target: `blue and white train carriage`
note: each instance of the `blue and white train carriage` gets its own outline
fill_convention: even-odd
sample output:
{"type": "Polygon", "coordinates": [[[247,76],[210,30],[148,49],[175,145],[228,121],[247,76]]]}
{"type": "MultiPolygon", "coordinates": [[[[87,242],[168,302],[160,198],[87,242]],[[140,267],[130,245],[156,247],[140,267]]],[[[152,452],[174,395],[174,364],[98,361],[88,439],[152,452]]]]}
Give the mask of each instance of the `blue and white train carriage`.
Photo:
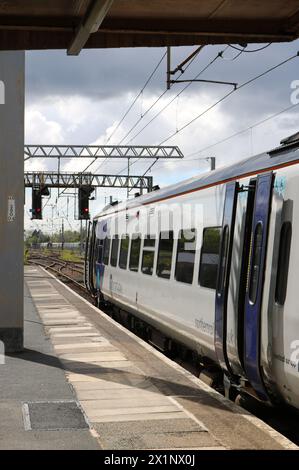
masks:
{"type": "Polygon", "coordinates": [[[299,409],[299,283],[298,279],[299,239],[299,133],[283,141],[279,147],[271,151],[218,170],[116,205],[106,207],[93,221],[87,243],[85,280],[88,288],[98,300],[108,302],[129,315],[140,320],[165,337],[197,353],[202,364],[215,364],[223,373],[225,385],[269,403],[285,402],[299,409]]]}

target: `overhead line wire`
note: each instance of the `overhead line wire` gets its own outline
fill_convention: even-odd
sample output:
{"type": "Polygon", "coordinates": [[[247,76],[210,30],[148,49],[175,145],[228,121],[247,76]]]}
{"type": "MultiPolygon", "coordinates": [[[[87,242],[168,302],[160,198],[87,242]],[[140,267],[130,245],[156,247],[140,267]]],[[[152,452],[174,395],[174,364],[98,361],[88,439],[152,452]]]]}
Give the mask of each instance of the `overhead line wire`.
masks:
{"type": "Polygon", "coordinates": [[[262,77],[282,66],[299,56],[299,51],[298,53],[271,67],[265,71],[250,79],[244,82],[236,88],[227,93],[222,97],[203,111],[188,122],[175,132],[160,142],[159,145],[163,144],[198,120],[201,117],[210,111],[233,94],[262,77]]]}
{"type": "MultiPolygon", "coordinates": [[[[132,139],[130,139],[129,143],[147,127],[156,117],[160,114],[174,101],[193,83],[190,82],[178,93],[148,122],[132,139]]],[[[196,76],[195,78],[197,78],[211,66],[218,58],[222,58],[223,54],[229,46],[227,46],[224,50],[219,52],[196,76]]],[[[140,160],[139,158],[128,165],[117,173],[118,175],[132,166],[140,160]]],[[[184,71],[188,68],[195,59],[197,55],[197,53],[192,59],[187,66],[184,71]]],[[[148,168],[146,172],[143,176],[145,176],[148,171],[157,163],[156,159],[155,162],[148,168]]],[[[166,89],[154,104],[168,91],[166,89]]],[[[147,110],[148,112],[153,106],[147,110]]],[[[134,129],[132,128],[130,132],[134,129]]],[[[138,122],[140,122],[140,118],[138,122]]]]}
{"type": "MultiPolygon", "coordinates": [[[[120,144],[125,140],[138,125],[145,116],[150,112],[169,90],[167,89],[162,92],[154,102],[149,107],[141,117],[135,122],[131,128],[121,140],[119,143],[120,144]]],[[[192,58],[183,71],[180,71],[180,74],[175,81],[179,79],[182,74],[189,68],[198,55],[200,51],[198,49],[198,51],[192,58]]],[[[129,140],[129,143],[136,137],[134,136],[133,138],[129,140]]]]}
{"type": "MultiPolygon", "coordinates": [[[[289,111],[299,105],[299,103],[296,103],[272,115],[268,116],[268,117],[249,126],[239,131],[238,131],[231,135],[220,140],[213,144],[207,146],[201,149],[191,153],[187,155],[188,156],[186,157],[200,154],[205,151],[216,146],[229,140],[232,138],[237,136],[266,122],[280,115],[285,112],[289,111]]],[[[199,159],[195,159],[193,160],[197,160],[199,159]]]]}
{"type": "Polygon", "coordinates": [[[155,74],[165,57],[167,53],[167,50],[162,56],[161,58],[149,76],[141,89],[134,99],[133,101],[127,110],[119,121],[117,125],[112,131],[110,135],[107,140],[107,142],[109,142],[124,120],[129,113],[132,108],[142,94],[145,89],[152,78],[155,74]]]}

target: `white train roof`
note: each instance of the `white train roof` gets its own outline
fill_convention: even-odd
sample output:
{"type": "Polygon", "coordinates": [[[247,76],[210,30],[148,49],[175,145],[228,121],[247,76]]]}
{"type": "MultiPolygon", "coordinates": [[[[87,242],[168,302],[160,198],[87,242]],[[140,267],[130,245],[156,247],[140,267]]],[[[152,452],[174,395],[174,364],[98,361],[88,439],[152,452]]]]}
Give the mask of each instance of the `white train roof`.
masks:
{"type": "Polygon", "coordinates": [[[263,170],[271,169],[284,164],[299,160],[299,140],[295,140],[289,139],[282,140],[282,145],[274,149],[269,152],[260,154],[240,161],[232,165],[226,166],[202,175],[193,177],[188,179],[166,187],[118,204],[106,206],[95,218],[102,217],[106,214],[111,215],[116,212],[126,209],[131,209],[138,206],[165,199],[172,197],[178,194],[184,193],[229,180],[248,175],[257,173],[263,170]]]}

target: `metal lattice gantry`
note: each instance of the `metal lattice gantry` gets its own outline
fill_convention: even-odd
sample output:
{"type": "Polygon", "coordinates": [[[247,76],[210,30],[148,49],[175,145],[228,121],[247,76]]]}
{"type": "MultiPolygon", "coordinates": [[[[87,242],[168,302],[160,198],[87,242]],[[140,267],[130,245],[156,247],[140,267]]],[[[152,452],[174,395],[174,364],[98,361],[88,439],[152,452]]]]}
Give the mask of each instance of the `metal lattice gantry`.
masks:
{"type": "Polygon", "coordinates": [[[80,158],[85,158],[102,159],[100,158],[125,159],[137,158],[144,159],[182,159],[184,156],[180,149],[176,146],[162,146],[110,145],[25,145],[24,149],[25,161],[34,158],[52,158],[63,159],[80,158]]]}
{"type": "Polygon", "coordinates": [[[94,187],[115,188],[138,188],[142,190],[144,189],[150,192],[153,186],[153,177],[149,176],[141,176],[131,175],[129,176],[122,175],[79,173],[49,172],[44,171],[40,172],[24,172],[24,179],[25,187],[43,186],[59,188],[77,188],[85,185],[94,187]]]}

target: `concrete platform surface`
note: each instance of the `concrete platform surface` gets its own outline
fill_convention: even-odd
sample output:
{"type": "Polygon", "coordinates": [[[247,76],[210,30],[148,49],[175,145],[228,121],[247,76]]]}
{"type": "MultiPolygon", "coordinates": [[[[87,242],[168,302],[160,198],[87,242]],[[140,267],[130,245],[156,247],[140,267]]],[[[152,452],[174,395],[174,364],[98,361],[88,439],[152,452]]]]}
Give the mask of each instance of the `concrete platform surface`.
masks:
{"type": "Polygon", "coordinates": [[[41,448],[166,449],[293,449],[297,447],[274,430],[212,390],[191,374],[165,357],[149,345],[122,327],[42,269],[35,267],[25,267],[26,295],[26,349],[24,353],[7,358],[7,364],[0,367],[6,378],[0,387],[0,405],[4,413],[4,421],[0,427],[0,448],[41,448]],[[48,424],[50,430],[41,429],[42,423],[39,413],[43,413],[48,424]],[[82,409],[91,430],[84,428],[82,409]],[[63,421],[68,425],[68,429],[63,429],[63,421]],[[49,408],[44,402],[53,402],[49,408]],[[59,423],[60,409],[63,417],[59,423]],[[40,430],[36,435],[36,425],[40,430]],[[59,429],[55,429],[58,420],[59,429]]]}
{"type": "MultiPolygon", "coordinates": [[[[55,354],[49,337],[45,334],[43,325],[38,314],[29,291],[25,282],[25,348],[22,353],[5,355],[5,364],[0,364],[0,449],[100,449],[101,447],[98,441],[92,434],[72,388],[67,380],[59,360],[55,354]]],[[[26,270],[26,276],[31,276],[30,270],[26,270]]]]}

